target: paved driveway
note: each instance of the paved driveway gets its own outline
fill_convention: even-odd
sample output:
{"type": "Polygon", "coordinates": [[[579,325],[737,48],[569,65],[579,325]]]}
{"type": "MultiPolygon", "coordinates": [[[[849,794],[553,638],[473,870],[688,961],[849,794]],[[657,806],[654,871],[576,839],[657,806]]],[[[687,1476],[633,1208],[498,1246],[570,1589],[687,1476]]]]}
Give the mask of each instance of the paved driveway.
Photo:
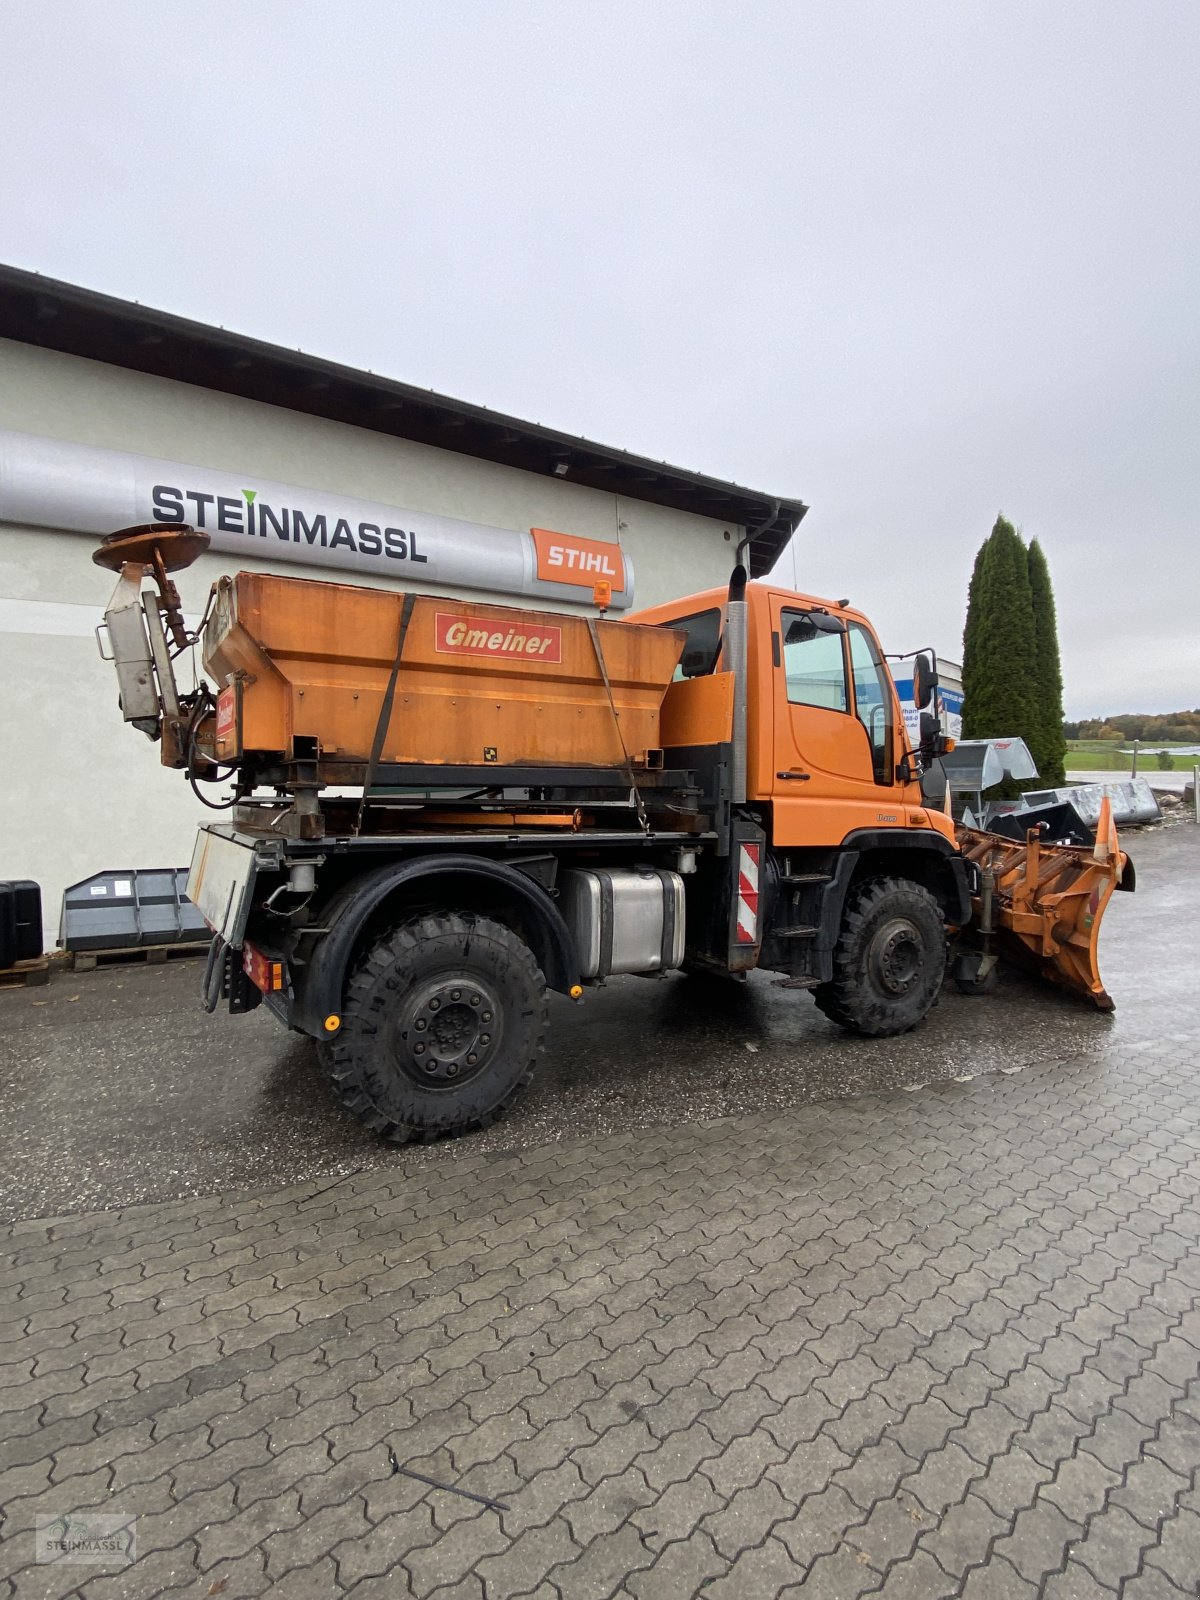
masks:
{"type": "Polygon", "coordinates": [[[204,1595],[517,1597],[858,1595],[1149,1597],[1200,1593],[1200,1034],[1193,972],[1198,955],[1196,834],[1181,828],[1147,843],[1142,891],[1115,922],[1105,972],[1124,1009],[1048,1053],[1062,1007],[1048,1003],[1041,1037],[1019,1023],[984,1056],[927,1074],[897,1045],[885,1088],[706,1119],[682,1099],[669,1122],[505,1149],[472,1140],[286,1186],[11,1224],[0,1263],[0,1567],[19,1595],[204,1595]],[[136,1518],[137,1562],[86,1566],[34,1562],[37,1519],[136,1518]]]}

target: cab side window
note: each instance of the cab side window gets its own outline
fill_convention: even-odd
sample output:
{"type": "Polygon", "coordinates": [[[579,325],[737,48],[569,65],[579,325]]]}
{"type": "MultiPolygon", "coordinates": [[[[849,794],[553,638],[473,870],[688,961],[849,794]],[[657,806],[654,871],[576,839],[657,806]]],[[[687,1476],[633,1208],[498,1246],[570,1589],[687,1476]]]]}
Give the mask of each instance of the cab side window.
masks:
{"type": "Polygon", "coordinates": [[[808,614],[786,610],[782,613],[783,649],[783,665],[789,702],[848,714],[850,707],[842,634],[819,631],[808,614]]]}
{"type": "Polygon", "coordinates": [[[848,626],[856,715],[866,730],[870,741],[875,782],[890,785],[892,781],[893,701],[890,676],[879,656],[876,644],[869,632],[858,623],[850,622],[848,626]]]}
{"type": "Polygon", "coordinates": [[[687,632],[687,640],[680,660],[673,673],[673,682],[707,675],[715,671],[721,636],[721,611],[714,608],[703,612],[674,620],[662,625],[687,632]]]}

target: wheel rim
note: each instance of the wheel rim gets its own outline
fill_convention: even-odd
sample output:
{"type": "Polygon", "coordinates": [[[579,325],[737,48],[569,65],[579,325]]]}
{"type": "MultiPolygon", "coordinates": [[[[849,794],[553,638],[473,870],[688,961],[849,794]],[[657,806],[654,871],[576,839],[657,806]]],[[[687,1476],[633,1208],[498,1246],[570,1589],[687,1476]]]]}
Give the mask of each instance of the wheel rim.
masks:
{"type": "Polygon", "coordinates": [[[924,952],[919,932],[909,920],[896,918],[889,921],[879,930],[872,944],[871,969],[879,988],[891,996],[902,996],[908,993],[918,984],[924,969],[924,952]]]}
{"type": "Polygon", "coordinates": [[[430,1090],[452,1090],[484,1073],[496,1057],[501,1046],[503,1015],[496,989],[475,974],[452,972],[435,975],[416,986],[406,997],[394,1032],[393,1051],[399,1066],[412,1081],[430,1090]]]}

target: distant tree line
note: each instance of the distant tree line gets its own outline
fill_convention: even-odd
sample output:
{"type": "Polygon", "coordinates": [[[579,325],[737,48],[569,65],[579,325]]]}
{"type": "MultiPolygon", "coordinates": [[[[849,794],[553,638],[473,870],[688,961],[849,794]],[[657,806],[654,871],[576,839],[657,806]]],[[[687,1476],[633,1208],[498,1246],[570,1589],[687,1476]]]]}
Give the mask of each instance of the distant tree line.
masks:
{"type": "Polygon", "coordinates": [[[1200,744],[1200,708],[1165,714],[1126,714],[1075,721],[1064,721],[1063,730],[1066,739],[1129,741],[1134,740],[1200,744]]]}
{"type": "MultiPolygon", "coordinates": [[[[1065,783],[1066,737],[1063,724],[1062,681],[1054,599],[1047,560],[1036,538],[1027,546],[1010,521],[1000,515],[977,555],[970,583],[963,646],[963,681],[964,739],[1020,736],[1029,748],[1040,777],[1024,787],[1055,786],[1065,783]]],[[[1002,792],[1009,795],[1022,786],[1009,785],[1002,792]]]]}

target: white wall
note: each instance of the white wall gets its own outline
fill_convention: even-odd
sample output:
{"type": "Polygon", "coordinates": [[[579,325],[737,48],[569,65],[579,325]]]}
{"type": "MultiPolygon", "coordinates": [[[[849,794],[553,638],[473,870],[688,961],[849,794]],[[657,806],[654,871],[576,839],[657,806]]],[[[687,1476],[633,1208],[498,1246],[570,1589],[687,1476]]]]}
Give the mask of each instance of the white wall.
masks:
{"type": "MultiPolygon", "coordinates": [[[[525,529],[542,526],[590,538],[619,539],[633,558],[638,607],[724,582],[731,567],[736,526],[187,385],[0,339],[0,427],[226,470],[497,526],[525,529]]],[[[99,659],[93,632],[116,580],[89,559],[97,541],[84,536],[0,524],[0,879],[35,878],[42,886],[48,946],[53,946],[64,887],[103,869],[187,865],[197,822],[205,818],[180,773],[159,766],[158,747],[120,720],[114,669],[99,659]]],[[[198,616],[213,580],[240,567],[303,575],[303,567],[247,557],[236,561],[208,554],[177,579],[187,613],[198,616]]],[[[406,581],[378,580],[385,587],[414,586],[406,581]]]]}

